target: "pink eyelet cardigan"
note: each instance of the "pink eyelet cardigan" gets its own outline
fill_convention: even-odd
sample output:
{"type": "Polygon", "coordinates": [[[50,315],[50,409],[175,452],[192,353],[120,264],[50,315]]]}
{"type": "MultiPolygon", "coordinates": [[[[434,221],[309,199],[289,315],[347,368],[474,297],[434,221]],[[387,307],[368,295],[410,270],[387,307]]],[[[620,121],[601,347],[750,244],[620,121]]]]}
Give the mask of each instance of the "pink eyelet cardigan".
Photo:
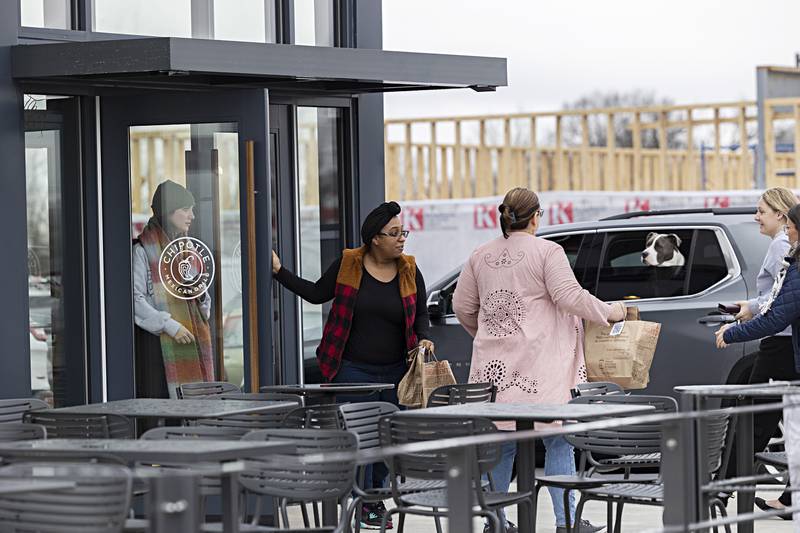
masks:
{"type": "MultiPolygon", "coordinates": [[[[494,382],[497,386],[497,402],[562,404],[569,401],[571,388],[586,379],[583,349],[583,329],[581,319],[605,325],[613,307],[595,298],[577,282],[565,253],[560,245],[524,232],[511,232],[508,239],[501,236],[476,248],[462,270],[453,299],[455,313],[463,327],[474,337],[469,382],[494,382]]],[[[497,423],[499,429],[514,429],[514,423],[497,423]]]]}

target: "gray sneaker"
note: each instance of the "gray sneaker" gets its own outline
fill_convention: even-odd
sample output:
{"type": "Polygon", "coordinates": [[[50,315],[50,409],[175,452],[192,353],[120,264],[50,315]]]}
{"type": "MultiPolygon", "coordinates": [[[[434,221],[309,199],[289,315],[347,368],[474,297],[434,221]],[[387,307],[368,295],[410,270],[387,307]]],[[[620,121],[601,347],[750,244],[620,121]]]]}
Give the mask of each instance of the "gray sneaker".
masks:
{"type": "MultiPolygon", "coordinates": [[[[606,526],[596,526],[591,523],[587,520],[581,520],[579,524],[573,525],[572,532],[575,533],[596,533],[604,531],[606,528],[606,526]]],[[[556,527],[556,533],[566,533],[568,529],[564,526],[556,527]]]]}

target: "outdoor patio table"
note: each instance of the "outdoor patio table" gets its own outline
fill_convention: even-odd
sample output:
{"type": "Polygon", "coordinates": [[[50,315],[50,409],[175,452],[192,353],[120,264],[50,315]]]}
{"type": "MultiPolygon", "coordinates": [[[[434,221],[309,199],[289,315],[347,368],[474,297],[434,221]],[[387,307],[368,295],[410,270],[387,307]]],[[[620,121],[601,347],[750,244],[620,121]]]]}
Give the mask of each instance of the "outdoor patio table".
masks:
{"type": "MultiPolygon", "coordinates": [[[[779,399],[785,394],[800,394],[800,387],[792,384],[796,382],[775,382],[773,383],[738,385],[696,385],[678,386],[673,389],[682,395],[681,402],[681,411],[704,410],[707,406],[707,400],[712,398],[721,399],[734,399],[738,405],[752,405],[755,399],[779,399]]],[[[737,415],[735,430],[737,476],[751,476],[754,472],[753,425],[753,413],[742,413],[737,415]]],[[[753,512],[755,493],[747,491],[740,491],[737,500],[737,513],[741,514],[753,512]]],[[[737,531],[741,533],[752,533],[754,529],[753,522],[744,522],[737,525],[737,531]]]]}
{"type": "MultiPolygon", "coordinates": [[[[618,415],[624,415],[651,410],[653,406],[641,405],[562,404],[558,405],[551,404],[495,403],[470,403],[404,411],[401,416],[433,417],[437,416],[474,417],[483,417],[495,421],[515,421],[517,431],[534,429],[534,422],[547,423],[568,420],[578,420],[582,421],[618,415]]],[[[537,500],[535,489],[535,440],[518,441],[517,467],[517,489],[522,492],[528,491],[532,492],[532,505],[536,510],[537,500]]],[[[530,514],[524,505],[519,505],[518,509],[519,523],[519,532],[531,533],[536,530],[534,514],[530,514]]]]}
{"type": "MultiPolygon", "coordinates": [[[[294,446],[284,442],[190,440],[137,440],[115,439],[53,439],[51,440],[34,440],[0,443],[0,457],[35,459],[71,458],[76,460],[103,457],[110,457],[130,463],[145,462],[158,464],[179,463],[225,463],[250,457],[290,451],[294,446]]],[[[222,469],[223,531],[235,533],[239,531],[238,469],[222,469]]]]}
{"type": "Polygon", "coordinates": [[[135,418],[179,419],[190,420],[213,418],[222,418],[227,416],[268,412],[272,410],[281,410],[294,403],[283,401],[225,400],[205,399],[162,399],[136,398],[52,409],[52,412],[59,412],[84,415],[99,414],[115,414],[135,418]]]}
{"type": "Polygon", "coordinates": [[[361,394],[365,395],[385,390],[389,390],[394,388],[394,384],[388,383],[326,383],[322,384],[296,384],[261,386],[260,392],[274,392],[296,394],[304,396],[310,399],[319,399],[321,404],[336,403],[336,394],[361,394]]]}

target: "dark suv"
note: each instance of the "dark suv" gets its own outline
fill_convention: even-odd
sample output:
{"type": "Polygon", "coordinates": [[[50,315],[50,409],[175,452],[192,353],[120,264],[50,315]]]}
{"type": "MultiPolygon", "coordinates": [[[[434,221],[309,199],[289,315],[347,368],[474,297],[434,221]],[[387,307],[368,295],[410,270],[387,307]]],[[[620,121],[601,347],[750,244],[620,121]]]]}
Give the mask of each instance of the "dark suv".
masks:
{"type": "MultiPolygon", "coordinates": [[[[755,279],[770,241],[762,235],[753,219],[754,208],[724,208],[627,213],[598,221],[548,227],[540,230],[538,236],[558,243],[564,248],[577,279],[584,288],[603,301],[622,301],[639,307],[642,319],[662,323],[662,329],[646,392],[653,394],[671,394],[675,385],[724,383],[732,366],[746,353],[753,350],[757,343],[735,344],[724,350],[717,350],[713,333],[725,318],[717,309],[718,304],[744,300],[755,296],[755,279]],[[656,267],[644,264],[641,258],[650,232],[677,235],[680,241],[679,249],[685,260],[684,265],[656,267]]],[[[431,286],[428,292],[428,308],[431,316],[432,334],[439,355],[449,360],[459,382],[467,380],[473,341],[456,319],[452,309],[452,299],[460,268],[431,286]]]]}

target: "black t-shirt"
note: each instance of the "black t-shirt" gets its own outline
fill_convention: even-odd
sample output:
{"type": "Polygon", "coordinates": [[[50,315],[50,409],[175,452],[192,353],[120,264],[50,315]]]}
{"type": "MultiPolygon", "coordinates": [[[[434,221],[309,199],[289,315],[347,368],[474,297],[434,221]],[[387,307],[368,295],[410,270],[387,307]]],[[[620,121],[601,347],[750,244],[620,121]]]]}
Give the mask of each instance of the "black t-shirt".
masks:
{"type": "MultiPolygon", "coordinates": [[[[372,277],[364,268],[362,278],[355,304],[350,334],[344,349],[343,358],[368,364],[385,365],[396,363],[405,357],[406,349],[402,301],[400,297],[398,276],[388,283],[381,282],[372,277]]],[[[320,304],[334,299],[336,280],[341,263],[340,257],[331,265],[317,282],[311,282],[303,279],[283,268],[274,276],[282,285],[311,303],[320,304]]],[[[430,324],[427,310],[424,278],[417,267],[415,280],[417,292],[417,302],[414,329],[419,339],[429,339],[430,324]]]]}
{"type": "Polygon", "coordinates": [[[343,354],[343,358],[352,361],[380,365],[389,365],[403,360],[406,352],[402,301],[400,296],[398,276],[388,283],[377,280],[364,269],[360,286],[355,304],[351,329],[343,354]]]}

